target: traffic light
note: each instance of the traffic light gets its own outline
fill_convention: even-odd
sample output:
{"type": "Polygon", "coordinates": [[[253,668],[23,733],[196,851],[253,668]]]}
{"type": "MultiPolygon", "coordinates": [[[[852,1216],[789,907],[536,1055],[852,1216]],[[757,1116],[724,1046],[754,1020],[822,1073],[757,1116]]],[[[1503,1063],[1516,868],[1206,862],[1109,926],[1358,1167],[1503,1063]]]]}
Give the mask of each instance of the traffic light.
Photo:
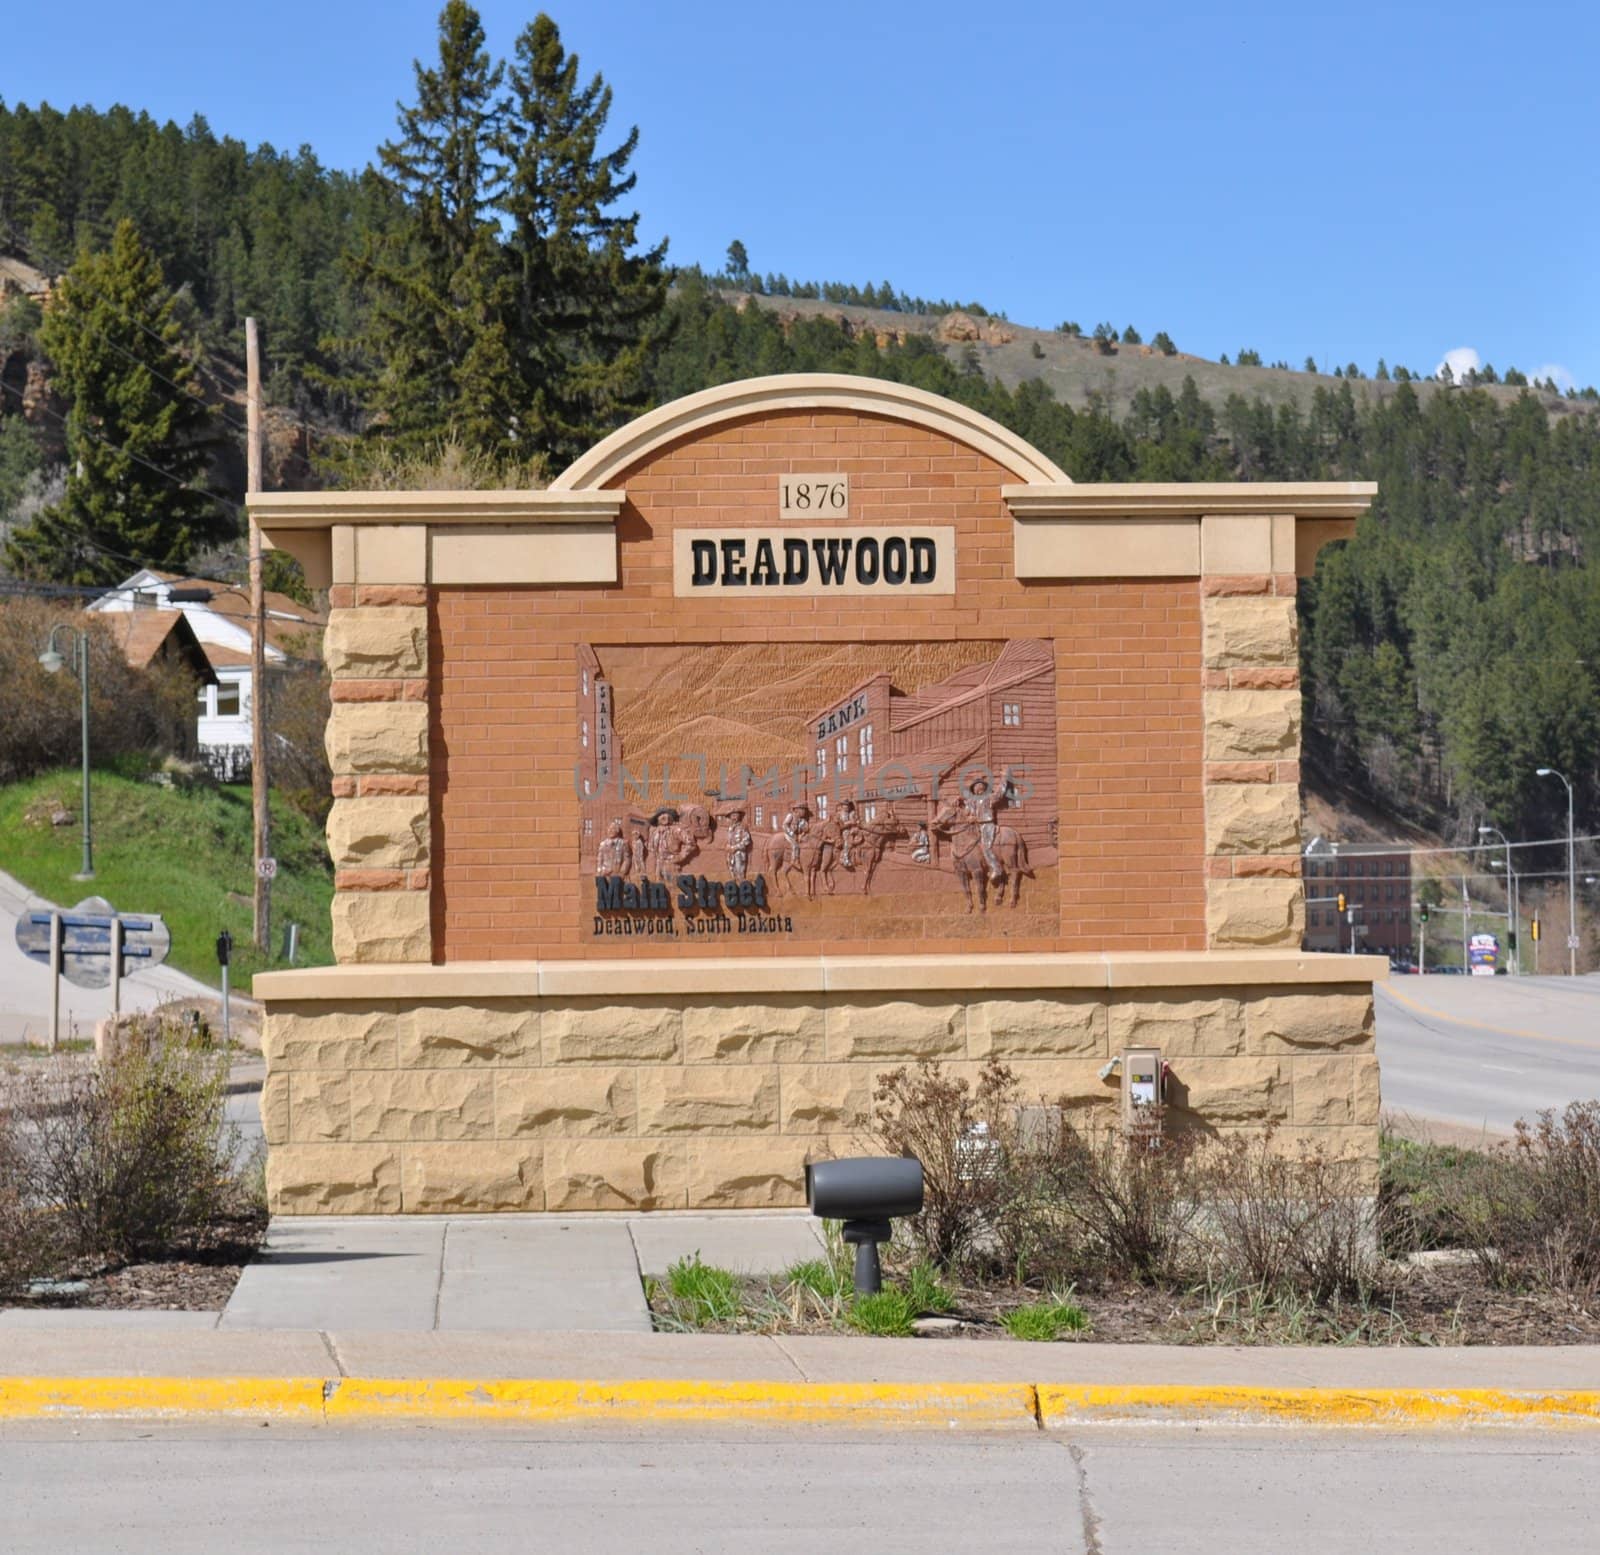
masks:
{"type": "Polygon", "coordinates": [[[1532,940],[1536,943],[1539,941],[1541,932],[1539,918],[1535,916],[1531,919],[1530,930],[1532,940]]]}
{"type": "Polygon", "coordinates": [[[1422,925],[1426,925],[1429,920],[1429,905],[1425,902],[1419,903],[1419,921],[1422,925]]]}
{"type": "Polygon", "coordinates": [[[1345,893],[1341,892],[1337,894],[1337,909],[1342,915],[1346,910],[1347,899],[1345,893]]]}

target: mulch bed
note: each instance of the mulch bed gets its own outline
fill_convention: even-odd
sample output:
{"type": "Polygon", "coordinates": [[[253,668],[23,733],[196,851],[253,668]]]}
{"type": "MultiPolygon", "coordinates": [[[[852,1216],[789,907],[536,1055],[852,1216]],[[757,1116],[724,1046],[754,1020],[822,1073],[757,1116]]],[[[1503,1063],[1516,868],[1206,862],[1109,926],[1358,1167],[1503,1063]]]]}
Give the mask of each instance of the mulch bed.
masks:
{"type": "Polygon", "coordinates": [[[254,1257],[266,1232],[266,1217],[244,1216],[220,1220],[189,1246],[175,1250],[171,1257],[156,1261],[116,1265],[78,1260],[52,1273],[53,1280],[86,1282],[89,1288],[83,1293],[30,1296],[24,1293],[0,1294],[0,1307],[119,1310],[220,1311],[229,1299],[245,1265],[254,1257]]]}
{"type": "MultiPolygon", "coordinates": [[[[1079,1284],[1068,1297],[1089,1316],[1089,1328],[1056,1342],[1258,1345],[1336,1343],[1367,1345],[1563,1345],[1600,1343],[1600,1313],[1581,1310],[1556,1295],[1497,1290],[1485,1282],[1474,1264],[1463,1262],[1397,1268],[1391,1286],[1362,1305],[1347,1303],[1319,1312],[1308,1307],[1253,1310],[1246,1297],[1219,1300],[1216,1292],[1115,1281],[1079,1284]]],[[[1042,1299],[1039,1291],[1008,1286],[954,1287],[954,1308],[927,1325],[922,1337],[952,1342],[973,1338],[1007,1338],[999,1318],[1005,1310],[1042,1299]]],[[[704,1325],[707,1332],[854,1333],[848,1326],[807,1311],[797,1320],[776,1301],[751,1299],[752,1312],[729,1323],[704,1325]]],[[[659,1286],[651,1294],[658,1326],[676,1327],[672,1301],[659,1286]]],[[[757,1298],[769,1288],[763,1280],[742,1281],[747,1298],[757,1298]]]]}

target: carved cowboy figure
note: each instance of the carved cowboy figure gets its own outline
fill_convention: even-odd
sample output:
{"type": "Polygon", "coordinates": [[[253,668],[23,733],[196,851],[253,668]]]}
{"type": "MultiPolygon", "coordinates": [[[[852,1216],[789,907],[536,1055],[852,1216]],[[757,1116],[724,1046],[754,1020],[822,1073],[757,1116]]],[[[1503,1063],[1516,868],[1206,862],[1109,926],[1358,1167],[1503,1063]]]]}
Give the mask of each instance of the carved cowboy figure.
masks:
{"type": "Polygon", "coordinates": [[[841,803],[837,815],[841,838],[841,865],[848,871],[853,871],[855,867],[852,849],[860,844],[864,832],[858,818],[854,801],[846,800],[841,803]]]}
{"type": "Polygon", "coordinates": [[[631,873],[632,857],[621,820],[615,818],[609,825],[606,838],[600,843],[597,851],[596,876],[627,876],[631,873]]]}
{"type": "Polygon", "coordinates": [[[686,835],[681,825],[678,810],[664,806],[652,815],[649,843],[653,869],[659,880],[668,881],[696,852],[694,841],[686,835]]]}
{"type": "Polygon", "coordinates": [[[931,860],[931,842],[926,822],[919,822],[913,842],[912,855],[913,861],[920,864],[928,864],[931,860]]]}
{"type": "Polygon", "coordinates": [[[800,838],[810,826],[810,808],[803,800],[795,804],[784,816],[781,828],[783,835],[789,840],[791,857],[798,858],[800,838]]]}
{"type": "Polygon", "coordinates": [[[642,877],[647,873],[648,857],[648,843],[645,831],[636,824],[631,830],[628,841],[631,858],[632,873],[636,876],[642,877]]]}
{"type": "Polygon", "coordinates": [[[737,808],[726,813],[727,826],[724,836],[724,842],[730,880],[744,881],[747,877],[747,870],[752,841],[751,833],[744,824],[745,811],[737,808]]]}
{"type": "Polygon", "coordinates": [[[979,845],[988,870],[990,883],[996,885],[1002,884],[1004,876],[995,853],[997,797],[990,793],[987,779],[977,775],[962,793],[961,808],[978,826],[979,845]]]}

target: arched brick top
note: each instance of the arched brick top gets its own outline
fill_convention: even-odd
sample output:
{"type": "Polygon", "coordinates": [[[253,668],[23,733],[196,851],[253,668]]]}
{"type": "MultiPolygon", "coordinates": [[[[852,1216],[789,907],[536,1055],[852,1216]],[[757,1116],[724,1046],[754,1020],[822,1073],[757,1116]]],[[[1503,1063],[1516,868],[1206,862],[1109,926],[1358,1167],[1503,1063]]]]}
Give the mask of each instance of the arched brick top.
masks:
{"type": "Polygon", "coordinates": [[[602,440],[557,477],[550,490],[575,492],[600,489],[618,482],[630,468],[664,445],[725,422],[776,410],[849,410],[894,419],[931,429],[988,456],[1025,485],[1071,484],[1068,476],[1030,444],[994,421],[954,401],[899,383],[840,374],[788,374],[743,380],[685,396],[639,418],[602,440]]]}

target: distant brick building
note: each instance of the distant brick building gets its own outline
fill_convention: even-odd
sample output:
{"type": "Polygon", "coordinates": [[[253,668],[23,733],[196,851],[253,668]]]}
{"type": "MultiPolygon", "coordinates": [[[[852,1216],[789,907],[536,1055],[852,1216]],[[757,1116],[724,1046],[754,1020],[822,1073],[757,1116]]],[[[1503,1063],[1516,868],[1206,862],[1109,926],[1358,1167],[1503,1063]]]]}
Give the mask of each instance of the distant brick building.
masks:
{"type": "Polygon", "coordinates": [[[1408,850],[1380,845],[1341,845],[1337,852],[1306,855],[1303,866],[1307,902],[1304,947],[1317,952],[1351,949],[1351,925],[1338,909],[1337,896],[1345,895],[1347,911],[1355,910],[1355,949],[1410,959],[1414,946],[1411,858],[1408,850]]]}

